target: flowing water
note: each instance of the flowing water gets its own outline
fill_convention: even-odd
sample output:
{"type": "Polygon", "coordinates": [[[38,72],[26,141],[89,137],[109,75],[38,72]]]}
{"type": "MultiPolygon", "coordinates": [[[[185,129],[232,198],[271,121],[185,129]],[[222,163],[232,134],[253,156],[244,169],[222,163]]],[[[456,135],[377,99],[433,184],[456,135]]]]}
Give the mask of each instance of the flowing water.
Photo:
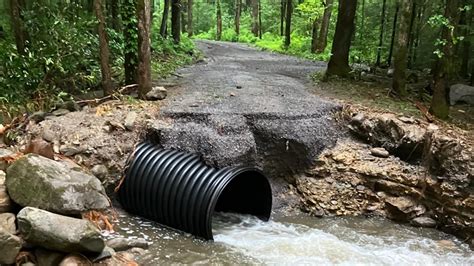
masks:
{"type": "Polygon", "coordinates": [[[204,241],[196,239],[190,235],[174,231],[147,220],[121,213],[118,234],[128,237],[142,237],[150,242],[149,252],[140,258],[139,262],[147,265],[166,264],[235,264],[304,265],[448,265],[474,265],[474,253],[465,245],[451,236],[435,230],[416,228],[401,225],[379,218],[329,218],[321,219],[310,217],[277,217],[268,222],[263,222],[253,217],[233,214],[219,214],[214,217],[213,229],[215,241],[204,241]]]}

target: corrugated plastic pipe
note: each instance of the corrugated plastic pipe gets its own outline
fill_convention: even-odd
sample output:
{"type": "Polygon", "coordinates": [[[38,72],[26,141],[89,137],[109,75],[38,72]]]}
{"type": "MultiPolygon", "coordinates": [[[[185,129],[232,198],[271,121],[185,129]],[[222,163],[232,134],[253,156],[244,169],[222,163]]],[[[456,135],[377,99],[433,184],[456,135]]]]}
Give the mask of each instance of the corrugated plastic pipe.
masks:
{"type": "Polygon", "coordinates": [[[272,202],[271,186],[262,172],[252,167],[229,167],[218,169],[209,166],[204,163],[199,155],[175,150],[163,149],[149,142],[139,144],[129,159],[128,166],[125,173],[126,176],[119,190],[119,200],[124,208],[127,211],[179,230],[190,233],[208,240],[213,240],[212,227],[212,216],[215,211],[249,214],[256,216],[263,220],[267,221],[270,217],[272,202]]]}

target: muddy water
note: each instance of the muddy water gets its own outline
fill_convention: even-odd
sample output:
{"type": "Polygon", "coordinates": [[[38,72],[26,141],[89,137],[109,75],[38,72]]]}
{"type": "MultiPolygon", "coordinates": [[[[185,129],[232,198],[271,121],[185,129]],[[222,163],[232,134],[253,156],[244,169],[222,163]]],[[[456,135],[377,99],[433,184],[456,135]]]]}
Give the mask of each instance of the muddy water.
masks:
{"type": "Polygon", "coordinates": [[[474,265],[474,254],[467,246],[450,236],[435,230],[415,228],[396,224],[379,218],[333,218],[321,219],[309,217],[277,217],[266,223],[252,217],[229,214],[214,216],[214,242],[201,241],[190,236],[163,227],[141,218],[120,213],[119,234],[128,237],[143,237],[150,242],[149,252],[140,258],[139,262],[148,265],[167,264],[240,264],[301,265],[323,264],[328,265],[424,265],[474,265]]]}

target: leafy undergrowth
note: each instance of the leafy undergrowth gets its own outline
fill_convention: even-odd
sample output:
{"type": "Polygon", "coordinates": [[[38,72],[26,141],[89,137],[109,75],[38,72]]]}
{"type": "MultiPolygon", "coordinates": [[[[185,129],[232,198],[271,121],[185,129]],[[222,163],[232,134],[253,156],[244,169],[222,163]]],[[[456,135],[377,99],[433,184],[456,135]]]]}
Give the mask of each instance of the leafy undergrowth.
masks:
{"type": "MultiPolygon", "coordinates": [[[[317,73],[313,76],[314,84],[312,90],[314,94],[368,111],[373,110],[377,112],[390,112],[423,119],[427,119],[426,114],[430,104],[428,95],[420,99],[419,93],[409,87],[409,94],[407,98],[403,99],[393,97],[390,93],[390,82],[372,82],[352,80],[337,79],[333,79],[324,82],[320,81],[321,73],[317,73]]],[[[467,105],[457,105],[451,107],[449,120],[445,121],[436,120],[437,124],[442,124],[449,127],[455,126],[474,134],[474,108],[467,105]]],[[[431,119],[432,117],[428,114],[431,119]]]]}

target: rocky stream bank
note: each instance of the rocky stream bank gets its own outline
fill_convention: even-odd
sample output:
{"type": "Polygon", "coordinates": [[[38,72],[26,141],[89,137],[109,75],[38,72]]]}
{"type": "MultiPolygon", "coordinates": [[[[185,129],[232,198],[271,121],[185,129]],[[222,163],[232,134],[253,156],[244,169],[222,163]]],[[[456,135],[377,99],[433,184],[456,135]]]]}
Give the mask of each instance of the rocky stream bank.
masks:
{"type": "MultiPolygon", "coordinates": [[[[136,258],[146,253],[147,241],[139,238],[127,239],[111,234],[116,216],[110,200],[114,195],[113,191],[121,178],[126,159],[135,145],[158,120],[162,124],[173,125],[173,119],[159,116],[159,102],[138,102],[110,101],[99,105],[37,118],[30,117],[23,121],[22,127],[16,129],[13,145],[0,144],[4,146],[0,151],[0,242],[0,264],[74,265],[95,263],[109,265],[122,264],[133,265],[136,258]]],[[[274,191],[275,212],[304,212],[317,217],[376,215],[416,226],[437,228],[455,235],[474,247],[474,197],[473,192],[474,162],[473,139],[469,132],[451,130],[442,125],[429,124],[418,119],[391,114],[351,111],[344,109],[334,114],[334,121],[341,125],[342,134],[335,146],[327,149],[317,156],[310,169],[295,169],[294,175],[282,177],[270,176],[274,191]]]]}

